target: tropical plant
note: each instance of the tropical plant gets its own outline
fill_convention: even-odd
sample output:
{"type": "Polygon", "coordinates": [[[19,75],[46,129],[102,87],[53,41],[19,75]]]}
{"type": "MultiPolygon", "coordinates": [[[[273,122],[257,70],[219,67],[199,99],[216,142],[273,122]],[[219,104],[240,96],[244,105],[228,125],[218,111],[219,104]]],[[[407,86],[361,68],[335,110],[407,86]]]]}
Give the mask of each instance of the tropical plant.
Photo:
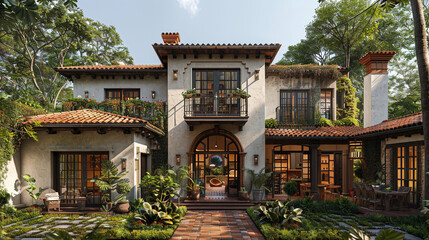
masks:
{"type": "Polygon", "coordinates": [[[0,192],[0,208],[1,208],[7,204],[8,204],[11,197],[11,196],[6,189],[1,189],[0,192]]]}
{"type": "Polygon", "coordinates": [[[192,191],[196,192],[200,191],[200,190],[205,187],[202,186],[191,178],[189,178],[189,184],[187,188],[188,192],[194,192],[192,191]]]}
{"type": "Polygon", "coordinates": [[[276,119],[272,118],[268,119],[266,119],[265,122],[265,128],[276,128],[278,127],[278,123],[276,119]]]}
{"type": "Polygon", "coordinates": [[[241,89],[238,88],[232,91],[234,92],[232,93],[237,94],[243,96],[246,98],[250,98],[252,96],[245,91],[241,89]]]}
{"type": "MultiPolygon", "coordinates": [[[[403,240],[405,235],[405,233],[400,232],[390,229],[385,229],[381,231],[380,231],[375,238],[375,240],[403,240]]],[[[362,231],[356,228],[352,228],[348,231],[350,232],[344,232],[342,236],[346,239],[353,240],[370,240],[370,237],[368,236],[362,231]]]]}
{"type": "Polygon", "coordinates": [[[130,202],[131,213],[132,212],[137,212],[139,208],[140,209],[144,207],[143,206],[144,200],[141,198],[137,199],[133,200],[135,201],[130,202]]]}
{"type": "Polygon", "coordinates": [[[23,177],[23,178],[29,185],[26,189],[26,190],[29,194],[34,200],[38,200],[40,196],[43,192],[46,189],[39,187],[39,188],[37,192],[34,191],[37,189],[36,184],[36,179],[30,175],[29,174],[25,174],[23,177]]]}
{"type": "Polygon", "coordinates": [[[129,183],[129,179],[123,177],[129,172],[124,172],[120,173],[116,166],[115,166],[113,162],[109,161],[103,161],[102,164],[101,176],[97,179],[95,179],[95,183],[99,186],[103,194],[102,198],[104,202],[112,202],[115,204],[122,202],[127,202],[126,198],[126,194],[131,190],[129,183]],[[113,195],[114,197],[112,199],[112,191],[116,191],[117,194],[113,195]]]}
{"type": "Polygon", "coordinates": [[[142,187],[143,195],[143,199],[147,202],[165,201],[169,201],[173,197],[175,196],[174,190],[180,185],[173,180],[172,176],[168,175],[152,175],[148,172],[142,179],[141,184],[140,182],[140,187],[142,187]]]}
{"type": "Polygon", "coordinates": [[[297,182],[293,181],[290,181],[286,183],[283,188],[284,192],[288,195],[288,199],[290,200],[292,195],[293,197],[298,191],[297,182]]]}
{"type": "Polygon", "coordinates": [[[320,126],[324,127],[333,126],[333,124],[331,120],[324,118],[320,118],[319,123],[320,126]]]}
{"type": "Polygon", "coordinates": [[[154,223],[161,223],[167,225],[171,225],[179,223],[181,218],[181,211],[173,202],[158,201],[152,204],[148,202],[143,202],[143,208],[139,209],[139,214],[135,214],[126,220],[129,226],[134,227],[136,222],[141,221],[145,225],[150,225],[154,223]]]}
{"type": "Polygon", "coordinates": [[[197,93],[196,89],[195,88],[193,89],[189,89],[183,92],[182,93],[183,98],[187,98],[189,96],[187,95],[192,95],[197,93]]]}
{"type": "Polygon", "coordinates": [[[249,191],[252,192],[254,186],[255,188],[256,189],[263,189],[263,188],[269,191],[269,189],[264,186],[265,184],[270,178],[272,174],[271,172],[267,173],[266,171],[265,173],[265,168],[262,168],[257,174],[254,169],[245,169],[251,176],[251,191],[249,191]]]}
{"type": "Polygon", "coordinates": [[[267,223],[275,225],[281,225],[285,227],[291,224],[295,224],[302,221],[305,218],[301,215],[303,211],[299,208],[295,208],[288,202],[283,203],[283,202],[277,200],[275,201],[267,201],[265,205],[262,205],[254,211],[257,214],[256,217],[260,226],[261,225],[267,223]]]}

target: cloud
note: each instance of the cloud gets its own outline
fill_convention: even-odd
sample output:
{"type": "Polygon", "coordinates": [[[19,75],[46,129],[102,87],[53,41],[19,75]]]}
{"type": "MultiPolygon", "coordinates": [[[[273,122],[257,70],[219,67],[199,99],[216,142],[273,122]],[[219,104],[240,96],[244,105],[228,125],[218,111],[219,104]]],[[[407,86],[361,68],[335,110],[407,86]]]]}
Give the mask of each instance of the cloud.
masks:
{"type": "Polygon", "coordinates": [[[178,0],[176,1],[180,4],[180,8],[181,7],[187,11],[192,15],[194,15],[198,12],[199,8],[198,6],[199,4],[199,0],[178,0]]]}

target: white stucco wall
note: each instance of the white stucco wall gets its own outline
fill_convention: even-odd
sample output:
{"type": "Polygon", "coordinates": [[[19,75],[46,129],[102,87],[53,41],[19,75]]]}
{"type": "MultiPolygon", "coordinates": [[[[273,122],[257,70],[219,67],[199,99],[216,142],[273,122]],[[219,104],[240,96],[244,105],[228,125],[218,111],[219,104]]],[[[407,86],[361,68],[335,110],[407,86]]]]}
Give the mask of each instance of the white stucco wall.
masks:
{"type": "MultiPolygon", "coordinates": [[[[135,177],[134,162],[137,157],[135,146],[136,142],[142,145],[148,145],[148,141],[134,134],[124,134],[122,130],[113,129],[102,135],[95,132],[97,131],[82,131],[82,133],[74,135],[69,131],[59,131],[55,134],[50,135],[43,131],[38,132],[38,141],[30,140],[25,140],[21,146],[21,163],[22,174],[29,174],[35,178],[37,187],[48,188],[53,188],[53,169],[52,164],[53,152],[109,152],[109,158],[120,170],[121,158],[127,158],[127,169],[128,173],[125,177],[130,179],[130,185],[134,188],[126,197],[131,200],[135,198],[137,190],[134,186],[136,181],[135,177]]],[[[32,204],[32,200],[26,191],[21,194],[21,202],[27,205],[32,204]]],[[[24,189],[27,183],[23,183],[24,189]]]]}
{"type": "Polygon", "coordinates": [[[136,80],[133,77],[130,79],[126,76],[125,80],[122,76],[116,76],[112,80],[112,76],[102,79],[101,76],[97,76],[94,80],[90,75],[82,75],[79,80],[73,76],[73,85],[74,89],[73,94],[75,98],[79,96],[83,98],[85,97],[85,91],[88,91],[89,97],[98,101],[99,102],[105,100],[105,93],[104,89],[129,88],[140,89],[140,97],[147,101],[163,101],[163,102],[167,100],[167,84],[166,75],[166,73],[159,74],[159,79],[155,79],[155,76],[152,74],[145,74],[144,79],[141,79],[137,76],[136,80]],[[152,100],[152,91],[156,91],[156,98],[152,100]]]}
{"type": "Polygon", "coordinates": [[[364,127],[372,126],[380,123],[383,121],[388,119],[388,74],[369,74],[364,77],[364,127]]]}
{"type": "MultiPolygon", "coordinates": [[[[264,133],[265,115],[265,67],[264,58],[257,59],[253,56],[246,60],[244,55],[240,56],[235,60],[233,56],[225,55],[222,60],[215,53],[212,59],[200,54],[196,60],[189,54],[185,60],[182,55],[174,59],[170,56],[168,60],[168,158],[169,164],[176,166],[176,162],[175,158],[176,154],[181,154],[181,165],[188,165],[188,158],[187,153],[194,138],[203,131],[214,128],[213,124],[207,124],[195,126],[194,131],[190,131],[188,126],[184,119],[184,101],[181,93],[186,90],[192,88],[192,69],[196,68],[213,69],[240,69],[241,88],[247,91],[251,96],[248,100],[248,112],[249,118],[242,131],[238,131],[238,126],[221,124],[219,128],[227,130],[234,134],[242,143],[244,150],[247,154],[245,158],[244,167],[259,170],[265,166],[265,137],[264,133]],[[253,154],[259,154],[259,164],[255,166],[253,162],[253,154]],[[254,73],[256,69],[260,69],[259,80],[254,80],[254,73]],[[173,80],[173,70],[178,70],[178,80],[173,80]]],[[[247,177],[245,175],[245,182],[248,183],[247,177]]]]}
{"type": "Polygon", "coordinates": [[[17,149],[11,160],[8,162],[7,167],[7,172],[5,180],[3,184],[3,187],[10,193],[12,197],[9,203],[15,206],[19,206],[21,203],[20,192],[21,190],[20,185],[21,166],[20,149],[17,149]]]}
{"type": "Polygon", "coordinates": [[[280,90],[310,90],[309,96],[311,105],[320,106],[320,93],[321,89],[332,89],[333,91],[332,101],[333,119],[336,119],[336,80],[322,80],[315,78],[300,78],[284,79],[277,76],[270,76],[266,78],[265,97],[265,115],[266,119],[272,118],[276,118],[276,109],[280,104],[280,90]]]}

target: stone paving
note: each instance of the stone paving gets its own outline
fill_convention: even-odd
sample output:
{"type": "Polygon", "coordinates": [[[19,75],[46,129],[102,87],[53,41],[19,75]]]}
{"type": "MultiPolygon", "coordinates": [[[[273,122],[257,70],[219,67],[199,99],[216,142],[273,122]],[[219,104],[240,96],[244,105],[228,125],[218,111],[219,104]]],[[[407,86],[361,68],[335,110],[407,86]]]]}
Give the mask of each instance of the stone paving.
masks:
{"type": "Polygon", "coordinates": [[[246,239],[263,240],[264,238],[258,229],[245,211],[228,211],[226,210],[210,211],[201,210],[203,211],[188,211],[181,223],[173,235],[172,239],[208,239],[206,240],[215,239],[246,239]]]}

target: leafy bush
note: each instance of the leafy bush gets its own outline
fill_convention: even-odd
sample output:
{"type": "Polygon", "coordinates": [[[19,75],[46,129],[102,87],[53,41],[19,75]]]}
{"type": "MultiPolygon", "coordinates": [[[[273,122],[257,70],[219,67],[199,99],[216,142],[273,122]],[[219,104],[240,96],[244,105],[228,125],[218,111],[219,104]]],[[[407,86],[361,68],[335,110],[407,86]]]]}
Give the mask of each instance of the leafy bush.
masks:
{"type": "Polygon", "coordinates": [[[239,94],[245,96],[246,98],[250,98],[251,96],[251,95],[247,93],[247,92],[242,89],[236,88],[238,89],[233,90],[234,95],[235,94],[239,94]]]}
{"type": "Polygon", "coordinates": [[[343,123],[341,124],[344,126],[359,126],[359,121],[357,119],[349,117],[348,117],[338,120],[343,123]]]}
{"type": "Polygon", "coordinates": [[[143,195],[143,199],[147,202],[159,202],[170,201],[173,196],[174,198],[175,192],[174,194],[175,188],[179,187],[179,184],[173,180],[173,178],[169,175],[164,176],[162,175],[152,175],[148,172],[142,179],[140,186],[142,189],[143,195]]]}
{"type": "Polygon", "coordinates": [[[8,204],[11,197],[11,196],[7,191],[6,189],[1,189],[0,192],[0,207],[2,207],[7,204],[8,204]]]}
{"type": "Polygon", "coordinates": [[[196,89],[189,89],[181,93],[183,97],[183,98],[187,98],[187,95],[191,95],[197,93],[196,89]]]}
{"type": "Polygon", "coordinates": [[[153,225],[173,225],[179,223],[184,214],[184,209],[177,207],[174,203],[170,202],[162,202],[158,201],[153,204],[146,202],[143,203],[143,208],[138,210],[140,214],[136,214],[127,219],[127,223],[126,227],[130,229],[141,229],[146,226],[153,225]]]}
{"type": "Polygon", "coordinates": [[[289,199],[290,199],[291,196],[295,195],[298,191],[297,183],[294,181],[290,181],[286,183],[283,188],[284,192],[287,194],[289,199]]]}
{"type": "Polygon", "coordinates": [[[272,224],[285,226],[285,227],[302,221],[303,217],[301,215],[303,210],[299,208],[295,208],[287,202],[284,203],[280,201],[276,200],[277,201],[267,201],[265,205],[260,206],[255,210],[256,216],[255,216],[258,221],[260,225],[267,223],[272,224]]]}
{"type": "Polygon", "coordinates": [[[344,214],[359,213],[357,206],[352,202],[351,202],[346,198],[337,199],[333,201],[329,200],[322,202],[315,202],[312,197],[306,197],[303,199],[298,199],[291,202],[294,207],[304,209],[302,210],[307,211],[325,213],[335,213],[344,214]]]}
{"type": "Polygon", "coordinates": [[[116,166],[115,166],[113,162],[109,161],[104,161],[102,164],[102,170],[101,175],[95,182],[100,188],[103,193],[103,200],[106,202],[113,202],[115,203],[126,202],[126,195],[131,189],[129,183],[129,179],[123,177],[129,172],[120,173],[116,166]],[[115,191],[118,193],[113,200],[111,197],[111,191],[115,191]]]}
{"type": "Polygon", "coordinates": [[[319,122],[319,124],[323,127],[333,126],[333,124],[331,120],[325,118],[321,118],[319,122]]]}
{"type": "Polygon", "coordinates": [[[265,122],[265,128],[276,128],[278,127],[278,123],[276,119],[272,118],[268,119],[266,119],[265,122]]]}
{"type": "Polygon", "coordinates": [[[269,173],[265,172],[265,168],[263,168],[257,173],[252,169],[246,169],[247,171],[251,176],[252,190],[254,186],[256,190],[257,189],[261,189],[265,188],[266,190],[270,190],[264,186],[265,184],[271,176],[272,174],[270,171],[269,173]]]}

